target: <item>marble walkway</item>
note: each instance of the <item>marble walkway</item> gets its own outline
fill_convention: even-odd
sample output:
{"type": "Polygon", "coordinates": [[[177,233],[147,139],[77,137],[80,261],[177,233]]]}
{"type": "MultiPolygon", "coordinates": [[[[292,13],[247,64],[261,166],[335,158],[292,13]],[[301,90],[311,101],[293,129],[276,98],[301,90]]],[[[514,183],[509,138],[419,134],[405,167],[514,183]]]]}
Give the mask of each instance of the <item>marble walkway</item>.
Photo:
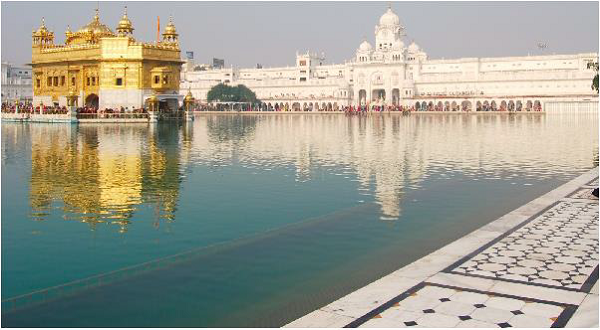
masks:
{"type": "Polygon", "coordinates": [[[285,327],[374,327],[378,328],[421,327],[503,328],[508,327],[598,327],[598,310],[599,218],[598,199],[591,194],[592,187],[598,187],[598,167],[431,254],[336,301],[290,323],[285,327]]]}

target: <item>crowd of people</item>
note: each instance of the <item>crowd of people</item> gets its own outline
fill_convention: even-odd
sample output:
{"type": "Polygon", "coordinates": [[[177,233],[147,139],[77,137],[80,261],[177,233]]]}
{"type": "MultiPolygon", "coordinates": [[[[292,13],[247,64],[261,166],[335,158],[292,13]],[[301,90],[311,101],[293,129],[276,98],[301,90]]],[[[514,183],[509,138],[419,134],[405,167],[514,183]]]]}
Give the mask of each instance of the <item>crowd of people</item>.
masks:
{"type": "Polygon", "coordinates": [[[134,117],[138,115],[142,115],[147,114],[147,110],[143,108],[131,108],[127,107],[113,108],[99,109],[95,107],[87,107],[77,108],[77,112],[80,117],[92,117],[107,118],[126,115],[130,115],[134,117]]]}
{"type": "Polygon", "coordinates": [[[374,112],[465,112],[470,112],[474,111],[481,112],[539,112],[543,110],[541,104],[535,104],[528,108],[522,107],[517,109],[513,108],[510,109],[505,107],[495,108],[484,105],[480,106],[475,109],[470,108],[461,109],[460,107],[452,108],[446,106],[430,105],[423,104],[423,107],[396,105],[389,105],[351,106],[323,109],[299,108],[273,107],[263,104],[261,105],[251,105],[227,106],[200,105],[194,110],[199,111],[230,111],[247,112],[245,111],[289,112],[293,111],[298,112],[340,112],[351,113],[374,112]]]}
{"type": "Polygon", "coordinates": [[[1,111],[4,113],[16,113],[18,108],[18,113],[41,114],[64,114],[68,113],[67,107],[63,106],[34,106],[29,103],[10,104],[6,103],[2,103],[1,111]]]}
{"type": "MultiPolygon", "coordinates": [[[[459,111],[466,112],[472,112],[470,108],[463,110],[435,105],[427,105],[424,103],[422,107],[396,105],[390,106],[373,105],[369,106],[347,106],[335,109],[317,110],[315,111],[323,112],[332,111],[350,113],[387,112],[413,112],[417,111],[421,112],[425,111],[432,112],[455,112],[459,111]]],[[[82,117],[107,117],[122,116],[129,113],[132,116],[143,115],[148,113],[147,108],[131,108],[127,107],[100,109],[91,106],[84,106],[76,109],[78,115],[82,117]]],[[[229,107],[206,105],[201,105],[194,106],[194,110],[199,111],[269,111],[284,112],[291,111],[314,112],[310,108],[298,109],[292,109],[276,107],[270,107],[264,104],[260,105],[241,105],[235,108],[229,107]]],[[[68,114],[68,107],[55,105],[51,106],[44,105],[34,106],[30,103],[18,103],[18,113],[41,114],[68,114]]],[[[539,112],[543,110],[541,104],[535,104],[530,108],[509,109],[500,107],[499,109],[483,106],[479,107],[474,111],[489,111],[500,112],[504,111],[513,112],[531,112],[529,111],[539,112]]],[[[3,102],[1,110],[4,113],[15,113],[17,110],[17,104],[3,102]]],[[[178,111],[165,110],[160,112],[168,113],[171,116],[183,115],[183,107],[179,107],[178,111]]]]}
{"type": "MultiPolygon", "coordinates": [[[[69,112],[66,106],[51,105],[53,106],[44,105],[34,106],[30,103],[9,103],[3,102],[1,106],[1,112],[6,113],[17,113],[38,114],[66,114],[69,112]]],[[[136,108],[122,107],[115,109],[111,108],[103,109],[98,109],[97,107],[87,106],[82,107],[78,107],[76,111],[78,115],[87,116],[92,116],[101,117],[109,115],[126,114],[146,114],[147,110],[143,108],[136,108]]]]}

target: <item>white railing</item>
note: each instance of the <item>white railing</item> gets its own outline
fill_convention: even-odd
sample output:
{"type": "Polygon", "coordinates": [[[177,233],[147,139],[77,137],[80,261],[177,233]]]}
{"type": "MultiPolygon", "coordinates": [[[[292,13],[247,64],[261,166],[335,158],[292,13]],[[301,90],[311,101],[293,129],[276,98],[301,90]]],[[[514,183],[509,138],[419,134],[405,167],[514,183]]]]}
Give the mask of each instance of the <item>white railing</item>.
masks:
{"type": "Polygon", "coordinates": [[[598,114],[598,100],[590,100],[588,101],[555,101],[545,102],[545,112],[550,113],[571,114],[575,113],[598,114]]]}

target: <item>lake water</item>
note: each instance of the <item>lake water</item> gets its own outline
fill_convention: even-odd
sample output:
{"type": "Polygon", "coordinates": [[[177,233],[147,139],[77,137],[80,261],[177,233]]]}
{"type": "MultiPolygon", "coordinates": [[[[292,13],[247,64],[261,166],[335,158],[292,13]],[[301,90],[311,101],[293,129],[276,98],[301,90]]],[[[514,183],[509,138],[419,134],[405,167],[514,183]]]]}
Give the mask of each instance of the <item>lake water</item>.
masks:
{"type": "Polygon", "coordinates": [[[346,116],[342,114],[202,114],[192,123],[161,123],[156,125],[34,124],[2,123],[2,210],[2,321],[4,326],[198,327],[280,326],[347,294],[459,238],[597,165],[598,159],[598,114],[577,115],[527,114],[511,115],[485,114],[471,115],[449,114],[346,116]]]}

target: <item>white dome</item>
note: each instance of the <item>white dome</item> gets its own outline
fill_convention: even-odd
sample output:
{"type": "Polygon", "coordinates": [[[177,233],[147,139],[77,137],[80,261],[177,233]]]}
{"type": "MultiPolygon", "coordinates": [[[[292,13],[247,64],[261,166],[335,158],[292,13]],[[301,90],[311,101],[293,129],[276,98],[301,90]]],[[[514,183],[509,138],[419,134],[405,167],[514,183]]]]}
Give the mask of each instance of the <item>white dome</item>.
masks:
{"type": "Polygon", "coordinates": [[[359,50],[364,52],[371,51],[372,49],[372,47],[369,42],[365,40],[365,41],[362,42],[359,47],[359,50]]]}
{"type": "Polygon", "coordinates": [[[382,26],[398,26],[400,23],[399,17],[392,11],[391,6],[381,17],[379,21],[379,25],[382,26]]]}
{"type": "Polygon", "coordinates": [[[420,49],[418,45],[413,41],[408,47],[408,51],[411,52],[418,52],[420,49]]]}

